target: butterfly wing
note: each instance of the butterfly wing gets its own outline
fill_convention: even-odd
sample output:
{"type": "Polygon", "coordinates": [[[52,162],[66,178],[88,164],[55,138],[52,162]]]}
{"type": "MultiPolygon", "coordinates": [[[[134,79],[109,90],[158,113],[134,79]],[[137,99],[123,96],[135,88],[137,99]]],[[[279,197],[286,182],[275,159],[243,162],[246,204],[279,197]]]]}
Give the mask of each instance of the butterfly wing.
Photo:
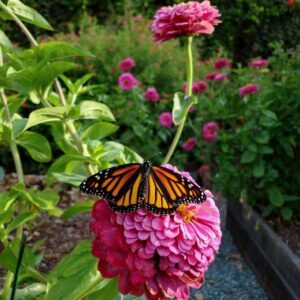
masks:
{"type": "Polygon", "coordinates": [[[99,172],[89,177],[82,182],[80,186],[80,190],[85,193],[91,195],[97,195],[106,199],[111,207],[115,210],[123,212],[127,212],[138,209],[140,205],[138,202],[138,189],[142,179],[141,164],[126,164],[117,167],[113,167],[99,172]]]}
{"type": "Polygon", "coordinates": [[[160,189],[164,197],[168,203],[173,205],[177,207],[179,204],[186,203],[201,203],[205,201],[206,197],[204,193],[197,184],[193,183],[192,181],[178,173],[164,167],[160,166],[152,166],[151,173],[156,184],[160,189]]]}

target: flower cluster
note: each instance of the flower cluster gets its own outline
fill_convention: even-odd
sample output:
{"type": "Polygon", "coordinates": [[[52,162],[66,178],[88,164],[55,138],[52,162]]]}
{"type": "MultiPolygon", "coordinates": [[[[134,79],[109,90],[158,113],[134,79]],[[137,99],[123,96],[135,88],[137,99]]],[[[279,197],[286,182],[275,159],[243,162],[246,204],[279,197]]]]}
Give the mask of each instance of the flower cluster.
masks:
{"type": "Polygon", "coordinates": [[[221,22],[218,18],[221,16],[217,8],[211,5],[209,1],[204,1],[201,3],[194,1],[183,3],[167,7],[163,7],[156,12],[151,28],[156,42],[161,42],[184,35],[205,34],[212,34],[214,30],[214,26],[221,22]]]}
{"type": "MultiPolygon", "coordinates": [[[[209,265],[213,262],[215,253],[218,251],[221,239],[220,221],[219,212],[209,191],[205,191],[207,199],[204,203],[181,205],[176,212],[171,215],[156,215],[143,209],[127,214],[118,213],[111,210],[105,200],[100,200],[95,203],[92,212],[93,220],[90,225],[91,230],[96,234],[92,247],[92,254],[99,258],[98,268],[104,278],[118,277],[118,289],[123,294],[132,294],[136,296],[146,295],[147,299],[167,299],[175,297],[179,299],[189,299],[189,287],[198,288],[204,283],[204,275],[209,265]]],[[[185,171],[182,176],[190,176],[185,171]]],[[[177,169],[168,165],[169,168],[177,169]]]]}
{"type": "Polygon", "coordinates": [[[155,87],[149,87],[145,92],[143,96],[144,96],[144,99],[154,103],[159,101],[160,97],[160,96],[155,87]]]}
{"type": "MultiPolygon", "coordinates": [[[[208,87],[208,84],[204,81],[195,81],[192,86],[192,91],[195,95],[196,94],[202,93],[206,91],[208,87]]],[[[186,93],[187,85],[187,83],[184,83],[182,87],[183,92],[186,93]]]]}
{"type": "Polygon", "coordinates": [[[196,145],[196,138],[194,137],[189,138],[182,146],[182,149],[187,152],[190,151],[192,151],[196,145]]]}
{"type": "Polygon", "coordinates": [[[208,121],[210,122],[205,123],[203,127],[202,128],[202,138],[207,142],[213,142],[216,140],[219,129],[219,125],[216,122],[212,121],[208,121]]]}
{"type": "Polygon", "coordinates": [[[239,93],[240,97],[243,97],[247,95],[257,93],[259,90],[259,85],[254,83],[249,83],[251,84],[248,84],[244,86],[239,89],[239,93]]]}
{"type": "Polygon", "coordinates": [[[268,60],[264,59],[254,59],[256,60],[252,60],[250,63],[251,66],[255,68],[260,68],[269,66],[268,65],[268,60]]]}
{"type": "Polygon", "coordinates": [[[121,61],[120,61],[119,65],[119,69],[123,71],[127,71],[134,67],[136,66],[134,65],[136,65],[134,60],[130,57],[126,58],[121,61]]]}
{"type": "Polygon", "coordinates": [[[205,80],[210,81],[214,81],[221,82],[226,80],[227,78],[228,80],[228,75],[224,73],[209,73],[205,75],[205,80]]]}
{"type": "Polygon", "coordinates": [[[121,89],[126,90],[130,90],[134,88],[134,87],[138,85],[138,82],[134,76],[130,73],[124,73],[121,75],[120,76],[118,80],[118,83],[121,89]]]}
{"type": "Polygon", "coordinates": [[[168,112],[162,112],[159,117],[159,122],[162,126],[166,127],[170,127],[172,124],[173,123],[172,118],[172,114],[168,112]]]}
{"type": "Polygon", "coordinates": [[[220,59],[214,63],[214,68],[217,70],[224,68],[229,67],[229,62],[227,58],[222,58],[220,59]]]}

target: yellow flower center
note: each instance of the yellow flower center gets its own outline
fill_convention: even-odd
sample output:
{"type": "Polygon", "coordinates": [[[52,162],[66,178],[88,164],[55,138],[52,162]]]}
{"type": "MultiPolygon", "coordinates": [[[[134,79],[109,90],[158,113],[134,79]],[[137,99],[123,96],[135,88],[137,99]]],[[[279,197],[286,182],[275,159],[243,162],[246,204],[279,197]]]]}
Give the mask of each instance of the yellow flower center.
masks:
{"type": "Polygon", "coordinates": [[[194,219],[194,216],[197,211],[196,209],[190,210],[187,209],[187,205],[186,204],[182,204],[178,207],[177,212],[180,213],[183,217],[183,219],[187,222],[189,222],[194,219]]]}

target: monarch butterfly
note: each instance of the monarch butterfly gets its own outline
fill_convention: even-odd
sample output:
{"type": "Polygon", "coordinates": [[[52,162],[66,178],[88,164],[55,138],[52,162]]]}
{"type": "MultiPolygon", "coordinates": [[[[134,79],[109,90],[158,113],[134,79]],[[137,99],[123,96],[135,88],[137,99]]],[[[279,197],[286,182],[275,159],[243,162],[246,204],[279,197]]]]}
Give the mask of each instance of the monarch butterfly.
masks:
{"type": "Polygon", "coordinates": [[[145,160],[142,164],[132,163],[110,168],[99,172],[89,177],[82,182],[80,186],[80,190],[87,194],[100,196],[106,199],[110,207],[114,210],[119,212],[126,213],[142,208],[157,214],[170,214],[174,212],[181,203],[200,203],[205,201],[206,197],[203,191],[198,186],[182,175],[162,166],[153,166],[149,161],[145,160]]]}

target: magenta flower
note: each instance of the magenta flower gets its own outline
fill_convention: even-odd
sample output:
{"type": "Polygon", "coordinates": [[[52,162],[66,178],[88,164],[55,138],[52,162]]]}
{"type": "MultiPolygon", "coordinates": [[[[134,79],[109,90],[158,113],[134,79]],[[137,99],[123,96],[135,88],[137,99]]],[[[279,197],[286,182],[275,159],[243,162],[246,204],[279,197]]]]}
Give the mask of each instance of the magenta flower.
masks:
{"type": "Polygon", "coordinates": [[[205,75],[205,80],[208,81],[213,81],[215,78],[217,74],[218,73],[209,73],[205,75]]]}
{"type": "MultiPolygon", "coordinates": [[[[123,294],[131,294],[137,296],[146,295],[147,299],[169,299],[175,297],[179,299],[188,299],[190,287],[198,288],[204,283],[204,274],[209,266],[214,260],[215,253],[218,251],[221,240],[220,219],[219,212],[214,202],[212,193],[207,190],[205,192],[207,199],[204,203],[180,205],[177,211],[170,215],[157,215],[143,209],[127,214],[118,213],[110,209],[106,201],[100,200],[95,203],[92,212],[93,220],[89,226],[96,236],[92,245],[92,253],[99,259],[98,268],[104,278],[118,277],[118,289],[123,294]]],[[[181,174],[192,179],[186,171],[181,174]]],[[[172,169],[178,171],[174,166],[166,165],[172,169]]]]}
{"type": "Polygon", "coordinates": [[[190,1],[190,2],[178,4],[173,6],[163,7],[156,12],[151,26],[155,41],[159,43],[173,38],[185,35],[204,34],[212,34],[214,30],[214,26],[222,22],[218,19],[221,15],[216,7],[211,5],[209,1],[204,1],[201,3],[194,1],[190,1]]]}
{"type": "Polygon", "coordinates": [[[215,75],[213,80],[219,82],[221,82],[227,79],[228,79],[228,78],[227,74],[222,73],[219,73],[215,74],[215,75]]]}
{"type": "Polygon", "coordinates": [[[125,71],[129,70],[134,67],[136,66],[134,65],[136,65],[134,60],[130,57],[129,57],[127,58],[126,58],[121,61],[120,61],[119,65],[119,69],[123,71],[125,71]]]}
{"type": "Polygon", "coordinates": [[[159,117],[159,122],[162,126],[166,127],[170,127],[171,126],[173,121],[172,120],[172,114],[168,112],[163,112],[159,117]]]}
{"type": "Polygon", "coordinates": [[[240,97],[243,97],[247,95],[257,93],[259,90],[259,85],[254,83],[249,83],[251,84],[248,84],[244,86],[239,89],[239,93],[240,97]]]}
{"type": "Polygon", "coordinates": [[[216,140],[219,128],[219,127],[217,123],[213,121],[208,121],[210,122],[205,123],[203,127],[202,128],[202,138],[207,142],[213,142],[216,140]]]}
{"type": "Polygon", "coordinates": [[[254,59],[256,60],[252,60],[250,64],[252,67],[256,68],[267,67],[268,65],[268,60],[264,59],[254,59]]]}
{"type": "Polygon", "coordinates": [[[144,99],[149,101],[152,102],[158,102],[160,98],[160,96],[155,87],[149,87],[144,94],[144,99]]]}
{"type": "MultiPolygon", "coordinates": [[[[193,83],[192,87],[192,91],[195,95],[196,94],[202,93],[206,91],[208,87],[208,84],[204,81],[197,81],[193,83]]],[[[182,87],[183,92],[186,93],[187,85],[187,83],[184,83],[182,87]]]]}
{"type": "Polygon", "coordinates": [[[228,59],[224,58],[222,58],[220,59],[214,63],[214,68],[217,70],[224,68],[229,66],[229,62],[228,59]]]}
{"type": "Polygon", "coordinates": [[[121,89],[126,90],[130,90],[134,88],[134,87],[138,85],[138,82],[134,76],[130,73],[123,73],[123,74],[119,76],[118,80],[118,84],[121,89]]]}
{"type": "Polygon", "coordinates": [[[187,152],[193,150],[196,145],[196,141],[195,137],[192,137],[188,139],[182,146],[183,150],[187,152]]]}

